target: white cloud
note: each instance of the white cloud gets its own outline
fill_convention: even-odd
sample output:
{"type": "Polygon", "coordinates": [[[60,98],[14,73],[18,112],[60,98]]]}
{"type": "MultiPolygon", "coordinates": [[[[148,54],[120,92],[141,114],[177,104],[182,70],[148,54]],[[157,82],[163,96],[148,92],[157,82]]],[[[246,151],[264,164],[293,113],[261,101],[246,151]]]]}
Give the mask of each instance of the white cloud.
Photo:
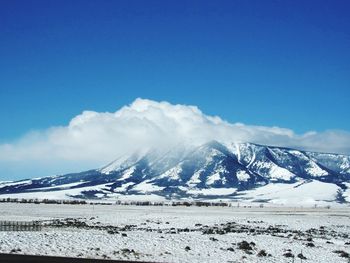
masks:
{"type": "Polygon", "coordinates": [[[207,116],[194,106],[180,105],[173,105],[167,102],[159,102],[142,99],[137,99],[130,105],[122,108],[114,113],[101,113],[90,111],[86,111],[72,119],[68,126],[50,128],[44,131],[33,132],[28,134],[14,143],[0,145],[0,172],[7,172],[14,175],[24,171],[31,175],[36,171],[42,171],[38,174],[47,173],[66,172],[74,167],[75,170],[91,168],[105,164],[123,153],[143,147],[164,145],[181,142],[195,144],[201,144],[214,139],[220,141],[254,142],[262,144],[282,146],[308,150],[350,154],[350,133],[343,131],[326,131],[321,133],[311,132],[299,135],[287,128],[245,125],[240,123],[229,123],[216,116],[207,116]]]}

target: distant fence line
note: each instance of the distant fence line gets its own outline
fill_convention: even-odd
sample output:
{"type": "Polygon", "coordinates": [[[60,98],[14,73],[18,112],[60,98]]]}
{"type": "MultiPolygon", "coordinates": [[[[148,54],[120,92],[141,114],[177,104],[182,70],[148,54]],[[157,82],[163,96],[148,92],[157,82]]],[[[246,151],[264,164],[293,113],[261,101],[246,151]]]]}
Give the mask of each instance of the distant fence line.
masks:
{"type": "MultiPolygon", "coordinates": [[[[233,200],[229,202],[225,200],[219,200],[211,202],[209,201],[198,201],[194,200],[190,201],[177,201],[173,200],[165,201],[123,201],[119,200],[112,202],[103,201],[83,200],[79,200],[75,199],[71,200],[47,199],[35,199],[5,198],[0,199],[0,203],[16,203],[39,204],[57,204],[80,205],[118,205],[122,206],[126,205],[141,206],[188,206],[207,207],[211,206],[218,207],[232,207],[249,208],[254,207],[265,208],[265,202],[257,202],[253,204],[245,203],[238,200],[233,200]]],[[[315,204],[311,207],[316,208],[325,208],[330,209],[332,205],[321,205],[315,204]]],[[[281,205],[282,208],[285,205],[281,205]]],[[[303,207],[302,205],[297,207],[303,207]]]]}
{"type": "Polygon", "coordinates": [[[0,198],[0,203],[8,203],[6,202],[13,203],[22,203],[39,204],[43,203],[48,204],[87,204],[89,203],[84,200],[66,200],[48,199],[40,199],[34,198],[36,199],[17,198],[2,198],[1,200],[0,198]]]}
{"type": "Polygon", "coordinates": [[[42,230],[42,226],[40,222],[33,221],[29,222],[19,221],[0,221],[0,231],[40,231],[42,230]]]}
{"type": "MultiPolygon", "coordinates": [[[[239,202],[235,202],[236,205],[230,202],[218,201],[214,202],[202,201],[160,201],[122,201],[118,200],[114,202],[99,202],[88,200],[90,201],[82,200],[68,200],[46,199],[31,199],[9,198],[0,199],[0,203],[18,203],[41,204],[62,204],[85,205],[124,205],[147,206],[208,206],[214,206],[229,207],[239,205],[239,202]]],[[[263,206],[262,204],[259,206],[263,206]]]]}

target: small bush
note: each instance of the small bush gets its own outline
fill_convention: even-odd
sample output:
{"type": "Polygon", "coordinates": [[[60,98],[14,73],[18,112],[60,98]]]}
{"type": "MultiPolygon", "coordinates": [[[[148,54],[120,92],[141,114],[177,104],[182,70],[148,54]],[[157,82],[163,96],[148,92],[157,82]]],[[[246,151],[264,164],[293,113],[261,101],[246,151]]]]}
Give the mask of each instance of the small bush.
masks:
{"type": "Polygon", "coordinates": [[[250,244],[246,241],[243,241],[238,243],[238,248],[242,250],[252,250],[252,248],[250,244]]]}
{"type": "Polygon", "coordinates": [[[301,253],[300,252],[297,256],[298,258],[306,260],[307,258],[301,253]]]}
{"type": "Polygon", "coordinates": [[[259,257],[263,257],[267,256],[267,254],[265,250],[260,250],[257,255],[259,257]]]}
{"type": "Polygon", "coordinates": [[[291,252],[287,252],[284,254],[282,255],[288,258],[294,258],[294,254],[291,253],[291,252]]]}
{"type": "Polygon", "coordinates": [[[340,250],[334,250],[336,251],[332,251],[337,254],[341,257],[346,258],[350,258],[349,252],[348,254],[347,252],[340,250]]]}

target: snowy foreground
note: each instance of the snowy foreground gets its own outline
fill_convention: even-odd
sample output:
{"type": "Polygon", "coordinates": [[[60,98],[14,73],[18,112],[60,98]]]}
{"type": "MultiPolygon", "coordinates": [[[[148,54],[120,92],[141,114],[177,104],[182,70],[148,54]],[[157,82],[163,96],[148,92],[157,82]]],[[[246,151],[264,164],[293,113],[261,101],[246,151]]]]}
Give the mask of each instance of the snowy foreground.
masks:
{"type": "Polygon", "coordinates": [[[46,225],[41,232],[0,232],[0,253],[9,253],[64,256],[95,258],[139,260],[157,262],[349,262],[350,244],[350,208],[346,207],[326,209],[322,208],[278,208],[268,207],[264,208],[224,207],[174,207],[99,205],[76,205],[0,203],[0,220],[26,221],[41,220],[46,225]]]}

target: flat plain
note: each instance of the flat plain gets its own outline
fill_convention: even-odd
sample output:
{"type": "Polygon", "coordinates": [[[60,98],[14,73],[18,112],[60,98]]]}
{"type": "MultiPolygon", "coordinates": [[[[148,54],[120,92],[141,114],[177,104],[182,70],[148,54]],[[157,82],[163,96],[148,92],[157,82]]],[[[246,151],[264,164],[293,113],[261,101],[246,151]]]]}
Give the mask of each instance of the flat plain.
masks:
{"type": "Polygon", "coordinates": [[[245,206],[219,207],[153,206],[95,205],[33,204],[9,203],[0,203],[0,221],[40,221],[43,225],[42,231],[32,232],[0,231],[0,253],[11,253],[22,254],[129,260],[159,262],[349,262],[350,244],[350,208],[345,206],[329,208],[275,207],[251,207],[245,206]]]}

